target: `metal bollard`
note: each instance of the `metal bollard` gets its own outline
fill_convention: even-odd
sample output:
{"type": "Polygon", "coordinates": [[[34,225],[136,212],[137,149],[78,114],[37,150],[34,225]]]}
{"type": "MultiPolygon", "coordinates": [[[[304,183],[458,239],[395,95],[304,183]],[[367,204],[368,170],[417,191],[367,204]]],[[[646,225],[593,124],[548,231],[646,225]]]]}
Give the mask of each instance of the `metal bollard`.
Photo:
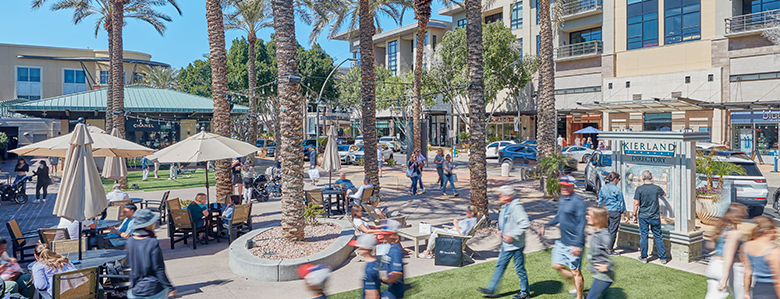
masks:
{"type": "Polygon", "coordinates": [[[505,162],[506,163],[502,163],[501,170],[501,176],[506,177],[508,177],[510,173],[511,167],[511,165],[510,164],[505,162]]]}
{"type": "Polygon", "coordinates": [[[772,172],[778,172],[778,156],[774,156],[774,167],[772,172]]]}

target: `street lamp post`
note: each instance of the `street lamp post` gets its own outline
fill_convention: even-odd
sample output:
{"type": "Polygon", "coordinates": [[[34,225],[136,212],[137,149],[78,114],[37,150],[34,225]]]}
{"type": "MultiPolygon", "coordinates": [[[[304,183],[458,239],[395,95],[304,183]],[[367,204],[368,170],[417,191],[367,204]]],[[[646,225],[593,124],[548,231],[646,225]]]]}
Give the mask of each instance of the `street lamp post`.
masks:
{"type": "Polygon", "coordinates": [[[321,101],[321,97],[323,93],[327,83],[332,76],[338,69],[342,64],[348,61],[358,61],[354,58],[347,58],[342,61],[336,65],[336,66],[329,74],[324,82],[318,95],[316,103],[317,105],[317,118],[316,139],[315,144],[317,152],[319,149],[319,125],[320,127],[319,118],[319,107],[322,103],[321,101]]]}

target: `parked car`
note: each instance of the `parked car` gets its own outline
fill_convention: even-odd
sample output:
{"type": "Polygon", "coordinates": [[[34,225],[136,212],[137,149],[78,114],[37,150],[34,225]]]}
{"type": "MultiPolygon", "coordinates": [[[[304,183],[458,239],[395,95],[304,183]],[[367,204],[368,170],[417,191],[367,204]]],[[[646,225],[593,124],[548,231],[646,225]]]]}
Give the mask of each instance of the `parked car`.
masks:
{"type": "Polygon", "coordinates": [[[384,136],[386,137],[382,137],[379,139],[379,143],[384,143],[389,145],[390,149],[394,151],[394,152],[398,152],[401,151],[401,143],[396,137],[390,136],[384,136]]]}
{"type": "Polygon", "coordinates": [[[563,147],[561,151],[563,155],[574,159],[582,162],[583,163],[587,163],[587,162],[595,151],[592,149],[580,146],[566,146],[568,147],[563,147]]]}
{"type": "MultiPolygon", "coordinates": [[[[513,144],[506,147],[499,152],[499,164],[508,163],[513,166],[530,167],[535,167],[537,164],[537,150],[536,146],[529,146],[517,144],[513,144]]],[[[578,162],[575,160],[570,158],[564,170],[568,172],[576,171],[578,162]]]]}
{"type": "Polygon", "coordinates": [[[695,147],[699,150],[709,150],[713,149],[721,151],[725,151],[729,149],[728,146],[721,144],[709,142],[697,142],[695,147]]]}
{"type": "Polygon", "coordinates": [[[514,141],[496,141],[491,143],[486,146],[486,158],[499,158],[499,152],[509,145],[516,144],[514,141]]]}
{"type": "Polygon", "coordinates": [[[259,149],[260,148],[266,152],[266,156],[271,157],[275,156],[275,151],[276,147],[275,142],[272,140],[263,139],[261,138],[262,139],[257,139],[256,145],[259,149]]]}
{"type": "MultiPolygon", "coordinates": [[[[743,153],[736,151],[728,151],[722,152],[718,151],[715,159],[736,164],[745,170],[746,175],[733,174],[722,178],[732,182],[736,189],[737,202],[744,204],[748,207],[748,213],[750,218],[764,214],[762,213],[767,202],[768,190],[766,179],[758,168],[755,162],[750,159],[743,153]]],[[[612,162],[612,151],[596,151],[586,166],[585,174],[586,176],[586,190],[593,190],[597,195],[605,179],[606,175],[613,171],[612,162]]],[[[775,202],[774,206],[778,206],[777,199],[780,195],[777,191],[774,193],[775,202]]],[[[715,175],[714,179],[719,180],[720,178],[715,175]]],[[[703,178],[702,174],[698,175],[703,178]]]]}
{"type": "Polygon", "coordinates": [[[362,147],[363,145],[363,136],[361,135],[356,137],[354,143],[352,144],[358,146],[362,147]]]}
{"type": "Polygon", "coordinates": [[[343,165],[347,165],[352,164],[353,160],[351,160],[349,156],[350,152],[350,145],[339,145],[338,144],[337,149],[341,162],[343,165]]]}
{"type": "MultiPolygon", "coordinates": [[[[350,160],[354,163],[364,158],[365,154],[364,153],[364,149],[361,145],[360,147],[354,145],[350,147],[350,151],[348,155],[350,160]]],[[[384,161],[386,161],[393,158],[393,151],[389,149],[390,148],[386,145],[379,144],[381,145],[377,145],[383,149],[384,157],[384,161]]]]}
{"type": "Polygon", "coordinates": [[[347,145],[348,143],[347,144],[347,139],[345,138],[337,138],[336,141],[337,144],[340,145],[347,145]]]}
{"type": "Polygon", "coordinates": [[[522,142],[519,144],[528,145],[535,146],[537,145],[537,141],[535,140],[527,140],[522,142]]]}

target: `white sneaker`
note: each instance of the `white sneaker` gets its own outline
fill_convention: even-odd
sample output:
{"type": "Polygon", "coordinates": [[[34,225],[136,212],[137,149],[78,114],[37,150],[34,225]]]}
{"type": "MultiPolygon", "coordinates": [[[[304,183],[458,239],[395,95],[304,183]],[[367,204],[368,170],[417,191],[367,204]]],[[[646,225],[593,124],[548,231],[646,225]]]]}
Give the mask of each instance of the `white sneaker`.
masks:
{"type": "Polygon", "coordinates": [[[432,259],[433,256],[430,254],[426,254],[423,252],[418,255],[419,258],[426,259],[432,259]]]}
{"type": "Polygon", "coordinates": [[[40,201],[36,199],[31,202],[33,203],[39,203],[40,201]]]}

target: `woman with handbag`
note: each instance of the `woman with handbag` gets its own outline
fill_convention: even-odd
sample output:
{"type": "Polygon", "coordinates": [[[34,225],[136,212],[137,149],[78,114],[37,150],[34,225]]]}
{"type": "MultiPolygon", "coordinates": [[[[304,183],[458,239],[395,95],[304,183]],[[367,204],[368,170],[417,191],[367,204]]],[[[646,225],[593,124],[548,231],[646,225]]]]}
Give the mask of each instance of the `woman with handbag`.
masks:
{"type": "Polygon", "coordinates": [[[447,153],[443,166],[444,180],[442,186],[442,192],[446,195],[447,182],[449,182],[453,189],[454,197],[457,197],[459,194],[456,189],[454,183],[456,180],[456,174],[453,173],[454,168],[455,168],[451,161],[451,156],[447,153]]]}
{"type": "Polygon", "coordinates": [[[421,167],[417,160],[417,156],[413,154],[410,158],[410,161],[408,162],[406,175],[411,179],[412,183],[409,191],[409,195],[416,195],[417,191],[417,186],[419,178],[420,180],[421,167]]]}

